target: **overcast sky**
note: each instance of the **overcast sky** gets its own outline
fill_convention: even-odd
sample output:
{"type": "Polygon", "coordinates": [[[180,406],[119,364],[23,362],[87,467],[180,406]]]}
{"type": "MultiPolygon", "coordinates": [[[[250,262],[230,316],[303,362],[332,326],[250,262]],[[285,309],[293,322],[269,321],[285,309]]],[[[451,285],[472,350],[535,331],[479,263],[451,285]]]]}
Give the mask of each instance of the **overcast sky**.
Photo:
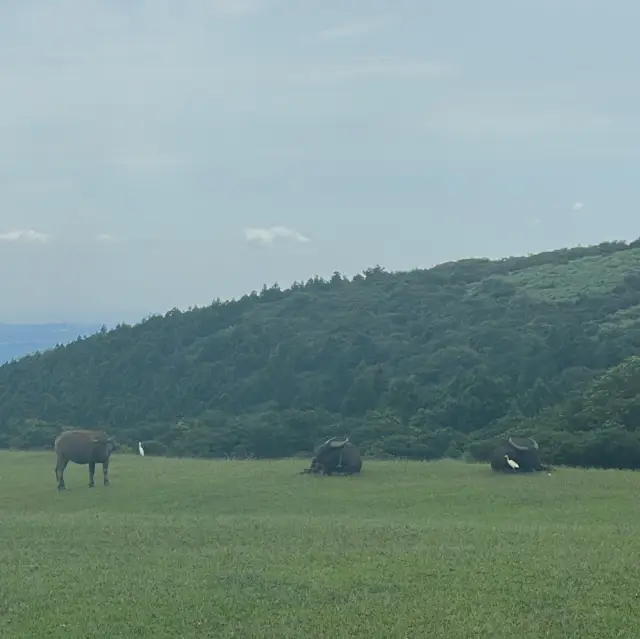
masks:
{"type": "Polygon", "coordinates": [[[88,320],[135,320],[148,313],[236,296],[276,281],[283,285],[338,270],[351,275],[377,263],[395,271],[471,256],[496,257],[640,236],[640,85],[638,79],[640,4],[637,0],[87,0],[0,1],[0,321],[88,320]]]}

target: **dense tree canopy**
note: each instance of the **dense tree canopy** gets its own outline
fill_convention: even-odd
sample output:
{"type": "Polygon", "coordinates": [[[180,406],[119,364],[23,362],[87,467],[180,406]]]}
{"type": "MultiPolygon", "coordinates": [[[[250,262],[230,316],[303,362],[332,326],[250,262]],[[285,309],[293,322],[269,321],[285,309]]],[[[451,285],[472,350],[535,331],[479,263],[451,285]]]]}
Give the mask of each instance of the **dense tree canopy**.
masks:
{"type": "Polygon", "coordinates": [[[277,457],[310,452],[320,439],[332,435],[350,435],[366,454],[428,459],[466,454],[484,460],[499,436],[522,433],[537,437],[546,461],[565,464],[640,467],[640,438],[635,429],[640,420],[640,241],[610,243],[498,260],[468,259],[410,272],[389,273],[377,266],[350,280],[336,273],[328,281],[317,278],[282,291],[276,284],[236,300],[148,318],[134,326],[125,325],[0,366],[0,447],[32,448],[49,447],[62,426],[105,427],[127,446],[143,439],[154,453],[203,456],[246,455],[277,457]]]}

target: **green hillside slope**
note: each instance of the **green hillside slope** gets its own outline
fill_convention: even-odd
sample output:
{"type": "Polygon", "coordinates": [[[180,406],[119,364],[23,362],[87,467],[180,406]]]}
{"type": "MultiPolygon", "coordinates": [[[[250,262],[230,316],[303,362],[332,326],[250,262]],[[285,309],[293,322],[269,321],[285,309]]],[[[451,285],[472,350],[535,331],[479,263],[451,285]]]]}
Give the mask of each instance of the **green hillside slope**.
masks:
{"type": "Polygon", "coordinates": [[[136,326],[127,325],[0,367],[0,447],[48,447],[61,426],[105,427],[127,445],[143,439],[156,452],[205,456],[246,455],[277,457],[310,451],[322,436],[347,433],[368,453],[426,459],[467,452],[482,460],[497,435],[526,431],[538,437],[548,462],[640,467],[640,443],[634,429],[640,415],[640,386],[640,281],[640,240],[629,244],[619,242],[500,260],[470,259],[393,275],[377,267],[349,280],[336,273],[328,282],[317,278],[283,291],[274,286],[230,302],[215,302],[209,307],[151,317],[136,326]]]}

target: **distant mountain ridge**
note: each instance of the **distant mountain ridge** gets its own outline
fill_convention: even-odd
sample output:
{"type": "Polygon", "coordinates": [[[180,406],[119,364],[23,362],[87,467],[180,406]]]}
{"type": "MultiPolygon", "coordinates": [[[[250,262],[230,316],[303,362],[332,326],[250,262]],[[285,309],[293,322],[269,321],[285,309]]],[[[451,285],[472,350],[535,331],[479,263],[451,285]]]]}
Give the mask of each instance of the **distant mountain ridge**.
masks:
{"type": "Polygon", "coordinates": [[[98,332],[103,325],[99,323],[86,323],[59,322],[38,324],[36,323],[24,324],[0,323],[0,364],[37,352],[53,348],[58,344],[67,344],[74,341],[80,336],[87,336],[98,332]]]}

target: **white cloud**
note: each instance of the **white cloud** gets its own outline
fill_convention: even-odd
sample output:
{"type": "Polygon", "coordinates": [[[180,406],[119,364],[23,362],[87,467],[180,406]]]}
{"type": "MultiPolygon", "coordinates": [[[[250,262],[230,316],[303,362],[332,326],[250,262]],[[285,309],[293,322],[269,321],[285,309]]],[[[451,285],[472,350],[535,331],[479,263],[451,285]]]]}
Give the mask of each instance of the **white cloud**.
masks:
{"type": "Polygon", "coordinates": [[[524,91],[513,93],[508,91],[496,92],[463,93],[437,103],[430,109],[421,126],[422,130],[430,134],[450,136],[471,140],[483,139],[494,140],[498,137],[515,138],[543,138],[547,136],[577,136],[591,134],[606,136],[613,132],[629,126],[629,122],[614,118],[562,90],[540,90],[537,95],[524,91]]]}
{"type": "Polygon", "coordinates": [[[252,14],[267,8],[267,3],[263,0],[213,0],[211,4],[214,11],[230,14],[252,14]]]}
{"type": "Polygon", "coordinates": [[[440,77],[447,74],[451,71],[450,67],[441,63],[424,59],[410,59],[391,56],[370,56],[368,57],[361,57],[354,60],[352,65],[347,65],[345,71],[351,75],[387,75],[413,77],[440,77]]]}
{"type": "Polygon", "coordinates": [[[14,195],[25,196],[23,195],[33,196],[50,195],[64,193],[68,193],[74,190],[75,184],[73,180],[61,179],[18,178],[12,181],[5,182],[2,186],[3,190],[14,195]]]}
{"type": "Polygon", "coordinates": [[[267,228],[262,228],[250,227],[244,229],[244,234],[247,241],[251,243],[270,244],[277,238],[282,238],[297,242],[310,242],[309,238],[303,235],[296,230],[281,226],[275,226],[267,228]]]}
{"type": "Polygon", "coordinates": [[[20,230],[13,230],[2,233],[0,233],[0,241],[5,242],[17,242],[40,243],[48,241],[51,237],[51,235],[29,229],[24,229],[20,230]]]}
{"type": "Polygon", "coordinates": [[[571,214],[574,218],[578,218],[584,215],[585,211],[585,204],[580,201],[576,201],[572,206],[571,210],[571,214]]]}
{"type": "Polygon", "coordinates": [[[382,77],[412,79],[438,79],[453,74],[453,68],[446,64],[436,61],[423,58],[406,58],[394,56],[361,56],[342,61],[338,64],[325,65],[307,69],[302,80],[313,83],[322,82],[333,82],[341,80],[351,81],[358,78],[377,78],[382,77]]]}
{"type": "Polygon", "coordinates": [[[167,153],[160,152],[156,153],[140,153],[123,155],[113,158],[107,162],[110,165],[130,173],[145,172],[167,171],[180,169],[185,167],[190,164],[190,159],[184,154],[168,152],[167,153]]]}
{"type": "Polygon", "coordinates": [[[322,30],[319,35],[320,40],[331,41],[344,38],[355,38],[369,34],[382,28],[385,23],[381,20],[367,22],[353,23],[336,26],[322,30]]]}
{"type": "Polygon", "coordinates": [[[99,242],[104,243],[112,243],[117,241],[117,239],[114,235],[106,233],[100,233],[96,235],[94,239],[99,242]]]}

